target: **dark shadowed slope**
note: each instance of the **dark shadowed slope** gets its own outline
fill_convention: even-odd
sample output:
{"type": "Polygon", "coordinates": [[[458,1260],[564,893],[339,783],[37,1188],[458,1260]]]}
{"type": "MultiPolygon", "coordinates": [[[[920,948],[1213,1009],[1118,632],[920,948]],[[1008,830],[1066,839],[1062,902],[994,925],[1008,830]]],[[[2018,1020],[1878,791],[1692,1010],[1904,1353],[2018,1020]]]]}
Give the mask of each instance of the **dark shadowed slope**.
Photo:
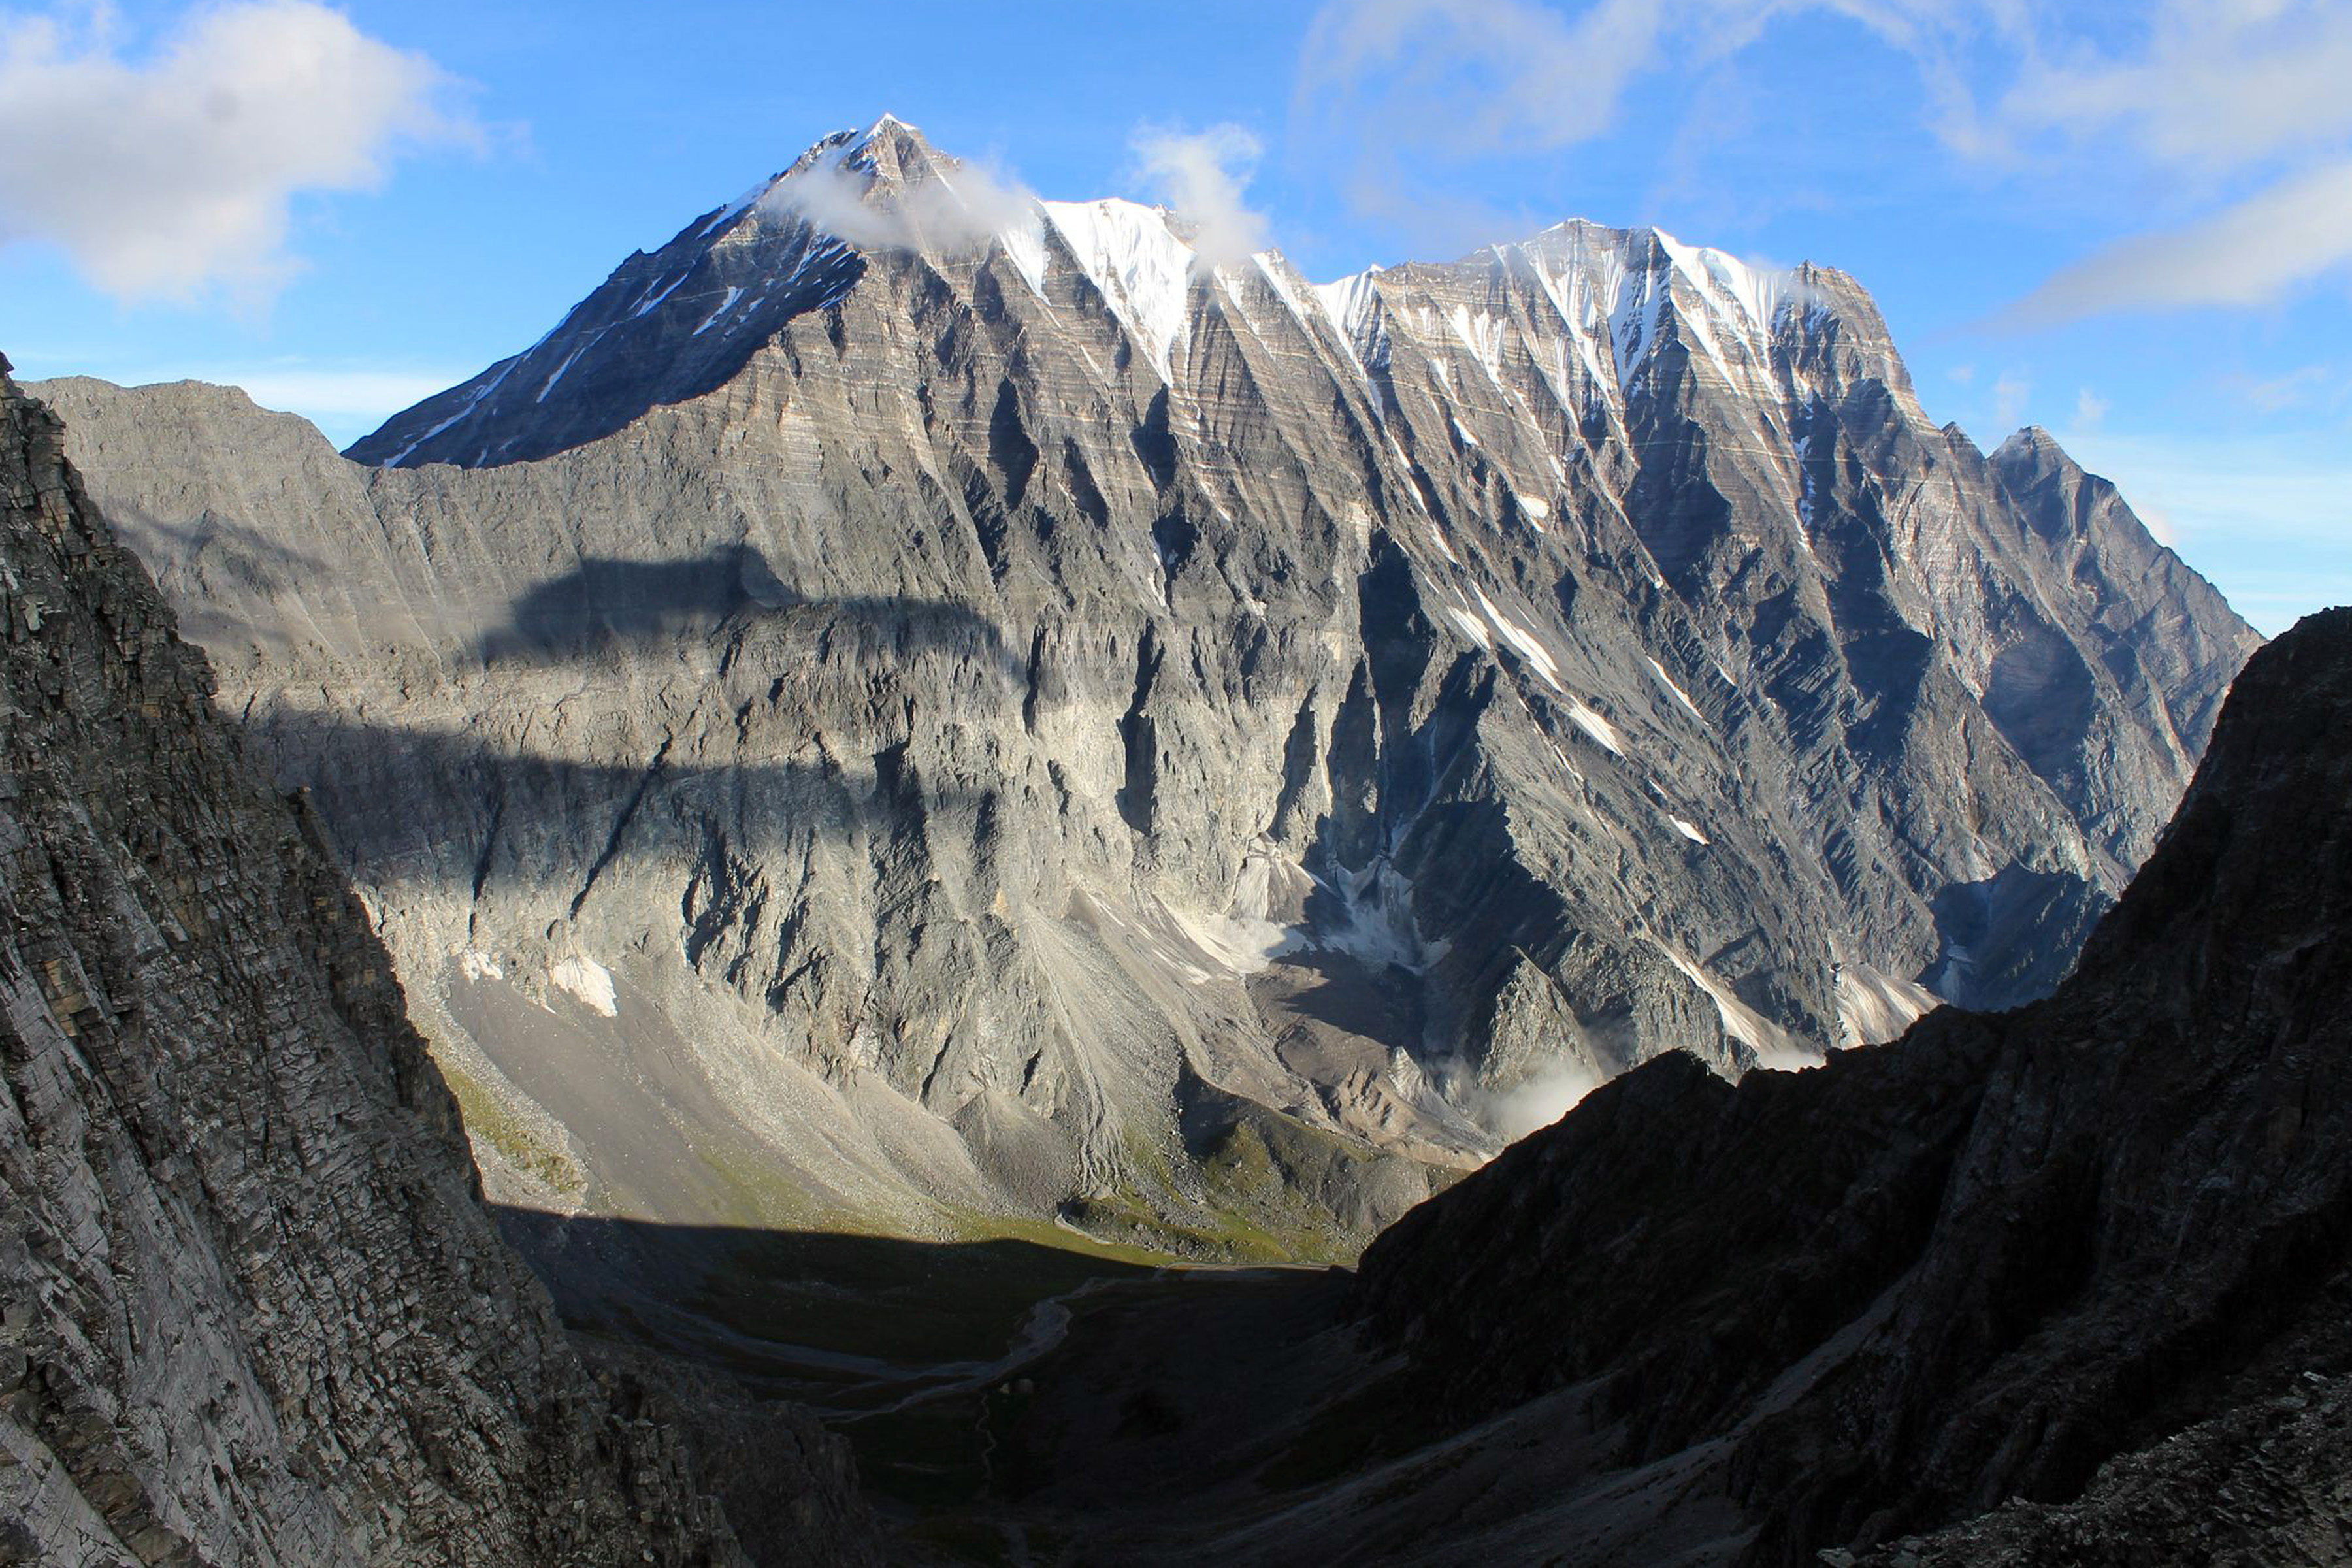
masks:
{"type": "Polygon", "coordinates": [[[2287,1390],[2306,1368],[2345,1369],[2352,1206],[2352,610],[2311,617],[2248,666],[2223,711],[2209,759],[2154,857],[2051,1001],[2003,1015],[1937,1014],[1894,1047],[1729,1087],[1684,1059],[1640,1069],[1390,1231],[1366,1254],[1360,1299],[1374,1334],[1443,1390],[1442,1408],[1462,1419],[1591,1377],[1625,1428],[1623,1458],[1650,1458],[1738,1429],[1732,1486],[1765,1522],[1759,1558],[1805,1562],[1810,1548],[1945,1523],[2010,1499],[2070,1499],[2105,1460],[2253,1397],[2287,1390]]]}

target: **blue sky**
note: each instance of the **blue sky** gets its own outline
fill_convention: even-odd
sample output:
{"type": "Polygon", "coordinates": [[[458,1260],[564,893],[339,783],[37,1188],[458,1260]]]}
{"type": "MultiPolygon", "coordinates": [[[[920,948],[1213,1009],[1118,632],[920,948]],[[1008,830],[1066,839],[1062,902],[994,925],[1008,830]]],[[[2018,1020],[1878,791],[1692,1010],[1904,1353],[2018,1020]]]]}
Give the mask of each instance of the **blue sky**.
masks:
{"type": "Polygon", "coordinates": [[[0,343],[24,374],[230,380],[351,441],[386,414],[532,341],[622,258],[784,165],[818,135],[895,110],[942,146],[1049,196],[1215,195],[1263,220],[1265,233],[1318,279],[1412,258],[1445,258],[1570,216],[1648,224],[1754,258],[1824,261],[1857,275],[1883,305],[1928,411],[1991,446],[2022,421],[2048,425],[2267,632],[2352,595],[2352,6],[2336,0],[2180,0],[2113,6],[2029,0],[1334,0],[1329,4],[892,5],[356,3],[91,4],[0,6],[0,100],[13,149],[0,179],[0,343]],[[1169,144],[1212,150],[1202,179],[1172,184],[1169,144]]]}

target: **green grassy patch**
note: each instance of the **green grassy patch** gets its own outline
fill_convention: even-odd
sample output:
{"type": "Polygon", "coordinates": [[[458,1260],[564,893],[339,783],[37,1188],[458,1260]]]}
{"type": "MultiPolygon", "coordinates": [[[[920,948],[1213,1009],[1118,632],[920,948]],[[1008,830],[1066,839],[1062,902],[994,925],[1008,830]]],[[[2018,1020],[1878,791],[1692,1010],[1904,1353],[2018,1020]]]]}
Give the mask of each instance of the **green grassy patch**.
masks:
{"type": "Polygon", "coordinates": [[[759,1338],[918,1367],[956,1361],[990,1362],[1005,1354],[1036,1303],[1101,1278],[1145,1278],[1160,1258],[1133,1249],[1078,1248],[1076,1238],[1045,1226],[1038,1241],[1007,1238],[956,1242],[928,1242],[835,1234],[780,1234],[746,1237],[699,1306],[718,1321],[759,1338]]]}
{"type": "Polygon", "coordinates": [[[561,1192],[577,1192],[586,1187],[585,1175],[565,1150],[542,1139],[520,1118],[512,1113],[491,1088],[452,1062],[437,1060],[443,1079],[457,1103],[467,1136],[488,1144],[503,1160],[561,1192]]]}

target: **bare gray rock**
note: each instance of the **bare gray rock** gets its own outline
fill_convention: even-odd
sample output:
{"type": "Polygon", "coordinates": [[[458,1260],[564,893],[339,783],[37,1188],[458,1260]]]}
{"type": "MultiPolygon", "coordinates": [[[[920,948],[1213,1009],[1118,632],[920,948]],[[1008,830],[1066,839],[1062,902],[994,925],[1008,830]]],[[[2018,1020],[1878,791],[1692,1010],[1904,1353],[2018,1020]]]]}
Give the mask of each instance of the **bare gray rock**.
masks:
{"type": "MultiPolygon", "coordinates": [[[[736,1564],[746,1559],[670,1430],[671,1408],[638,1379],[587,1372],[559,1331],[546,1291],[499,1237],[484,1211],[452,1100],[406,1016],[390,961],[300,804],[278,799],[210,707],[211,674],[145,574],[87,503],[49,412],[20,395],[0,360],[0,1562],[83,1564],[736,1564]]],[[[816,1529],[777,1547],[772,1560],[835,1561],[871,1551],[835,1446],[810,1428],[823,1464],[773,1478],[776,1489],[818,1497],[816,1529]]]]}

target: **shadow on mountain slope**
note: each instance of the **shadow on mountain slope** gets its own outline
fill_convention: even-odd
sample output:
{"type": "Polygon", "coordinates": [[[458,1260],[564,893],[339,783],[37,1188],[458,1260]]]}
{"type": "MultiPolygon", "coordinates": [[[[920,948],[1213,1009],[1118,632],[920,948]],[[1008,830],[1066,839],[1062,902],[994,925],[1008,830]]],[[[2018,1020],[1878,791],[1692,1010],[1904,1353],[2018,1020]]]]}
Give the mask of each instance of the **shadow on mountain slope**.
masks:
{"type": "Polygon", "coordinates": [[[474,650],[483,662],[556,663],[620,649],[671,647],[685,639],[723,637],[730,622],[789,616],[815,629],[828,654],[838,638],[902,663],[929,651],[992,667],[1014,687],[1028,679],[1026,662],[1009,652],[1001,629],[968,606],[944,602],[872,596],[809,597],[783,582],[758,547],[742,544],[713,548],[704,555],[654,562],[588,555],[570,571],[539,583],[513,600],[505,624],[483,635],[474,650]]]}

